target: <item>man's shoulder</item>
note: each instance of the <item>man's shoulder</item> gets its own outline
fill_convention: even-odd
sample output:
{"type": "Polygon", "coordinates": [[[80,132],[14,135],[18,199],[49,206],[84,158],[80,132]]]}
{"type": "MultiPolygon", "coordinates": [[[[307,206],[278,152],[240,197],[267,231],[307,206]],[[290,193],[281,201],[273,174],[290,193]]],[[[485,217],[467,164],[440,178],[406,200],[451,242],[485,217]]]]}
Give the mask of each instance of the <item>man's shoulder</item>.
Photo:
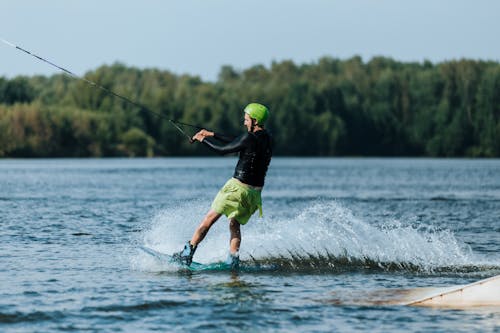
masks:
{"type": "Polygon", "coordinates": [[[262,130],[252,133],[255,139],[260,142],[262,141],[267,142],[267,141],[272,142],[272,135],[266,130],[262,130]]]}
{"type": "Polygon", "coordinates": [[[256,137],[264,137],[266,136],[271,137],[271,133],[265,129],[261,129],[263,130],[260,130],[256,132],[250,133],[252,134],[256,137]]]}

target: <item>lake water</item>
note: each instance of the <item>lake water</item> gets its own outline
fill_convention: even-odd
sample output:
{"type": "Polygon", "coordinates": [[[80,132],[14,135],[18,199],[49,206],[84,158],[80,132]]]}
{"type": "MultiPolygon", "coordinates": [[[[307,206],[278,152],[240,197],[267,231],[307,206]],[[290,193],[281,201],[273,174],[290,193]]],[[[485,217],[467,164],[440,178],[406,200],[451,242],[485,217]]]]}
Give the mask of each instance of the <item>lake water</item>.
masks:
{"type": "MultiPolygon", "coordinates": [[[[424,290],[468,283],[500,273],[500,160],[430,159],[328,159],[274,158],[271,164],[263,194],[264,218],[253,217],[242,229],[241,266],[254,268],[235,272],[186,272],[143,253],[139,248],[144,245],[167,254],[179,250],[200,221],[218,190],[232,174],[236,158],[182,158],[178,159],[78,159],[0,160],[0,332],[88,331],[92,332],[207,331],[287,332],[292,331],[325,332],[389,331],[428,332],[500,332],[500,308],[444,309],[405,306],[400,305],[424,290]]],[[[227,219],[221,218],[198,249],[194,260],[205,263],[224,260],[227,256],[229,236],[227,219]]]]}

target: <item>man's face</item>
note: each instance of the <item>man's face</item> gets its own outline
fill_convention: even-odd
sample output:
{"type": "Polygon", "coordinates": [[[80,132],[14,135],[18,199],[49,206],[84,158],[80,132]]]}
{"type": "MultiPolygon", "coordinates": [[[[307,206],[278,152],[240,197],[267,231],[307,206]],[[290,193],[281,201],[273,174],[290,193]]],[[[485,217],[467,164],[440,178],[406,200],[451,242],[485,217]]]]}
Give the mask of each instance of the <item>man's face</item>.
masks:
{"type": "Polygon", "coordinates": [[[251,131],[252,125],[252,120],[248,114],[246,112],[244,115],[244,124],[247,128],[248,131],[251,131]]]}

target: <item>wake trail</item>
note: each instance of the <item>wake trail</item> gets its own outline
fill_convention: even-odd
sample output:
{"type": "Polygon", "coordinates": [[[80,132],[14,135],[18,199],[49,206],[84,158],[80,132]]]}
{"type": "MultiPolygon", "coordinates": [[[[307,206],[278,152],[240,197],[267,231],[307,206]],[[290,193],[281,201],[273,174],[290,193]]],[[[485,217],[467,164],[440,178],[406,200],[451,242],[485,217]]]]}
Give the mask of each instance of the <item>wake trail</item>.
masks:
{"type": "MultiPolygon", "coordinates": [[[[440,230],[430,227],[417,227],[394,220],[375,226],[354,215],[351,210],[334,201],[319,201],[290,219],[254,219],[242,228],[242,250],[240,255],[243,266],[289,272],[345,272],[356,271],[377,272],[381,271],[394,272],[402,271],[434,274],[451,273],[470,273],[484,275],[500,273],[500,262],[492,262],[474,253],[469,246],[458,241],[454,234],[448,230],[440,230]]],[[[198,222],[205,212],[200,209],[204,205],[194,202],[163,211],[156,215],[150,228],[143,233],[143,244],[163,253],[172,253],[178,250],[186,240],[190,238],[198,222]]],[[[220,261],[227,257],[228,241],[227,223],[219,221],[212,228],[195,255],[195,260],[205,263],[220,261]]],[[[157,270],[148,263],[138,269],[157,270]]]]}

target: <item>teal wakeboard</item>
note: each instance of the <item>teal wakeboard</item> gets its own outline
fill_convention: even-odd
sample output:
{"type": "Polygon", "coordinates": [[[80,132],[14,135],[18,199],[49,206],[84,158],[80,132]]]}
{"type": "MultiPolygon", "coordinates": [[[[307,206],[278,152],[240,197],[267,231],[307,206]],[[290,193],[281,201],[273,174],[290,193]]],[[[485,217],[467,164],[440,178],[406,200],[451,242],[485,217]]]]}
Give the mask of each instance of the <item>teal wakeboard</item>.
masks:
{"type": "Polygon", "coordinates": [[[189,266],[175,259],[174,259],[172,255],[166,254],[144,246],[140,246],[139,249],[163,263],[176,266],[182,269],[193,271],[228,271],[233,269],[229,263],[223,262],[218,262],[206,264],[199,263],[193,261],[189,266]]]}

